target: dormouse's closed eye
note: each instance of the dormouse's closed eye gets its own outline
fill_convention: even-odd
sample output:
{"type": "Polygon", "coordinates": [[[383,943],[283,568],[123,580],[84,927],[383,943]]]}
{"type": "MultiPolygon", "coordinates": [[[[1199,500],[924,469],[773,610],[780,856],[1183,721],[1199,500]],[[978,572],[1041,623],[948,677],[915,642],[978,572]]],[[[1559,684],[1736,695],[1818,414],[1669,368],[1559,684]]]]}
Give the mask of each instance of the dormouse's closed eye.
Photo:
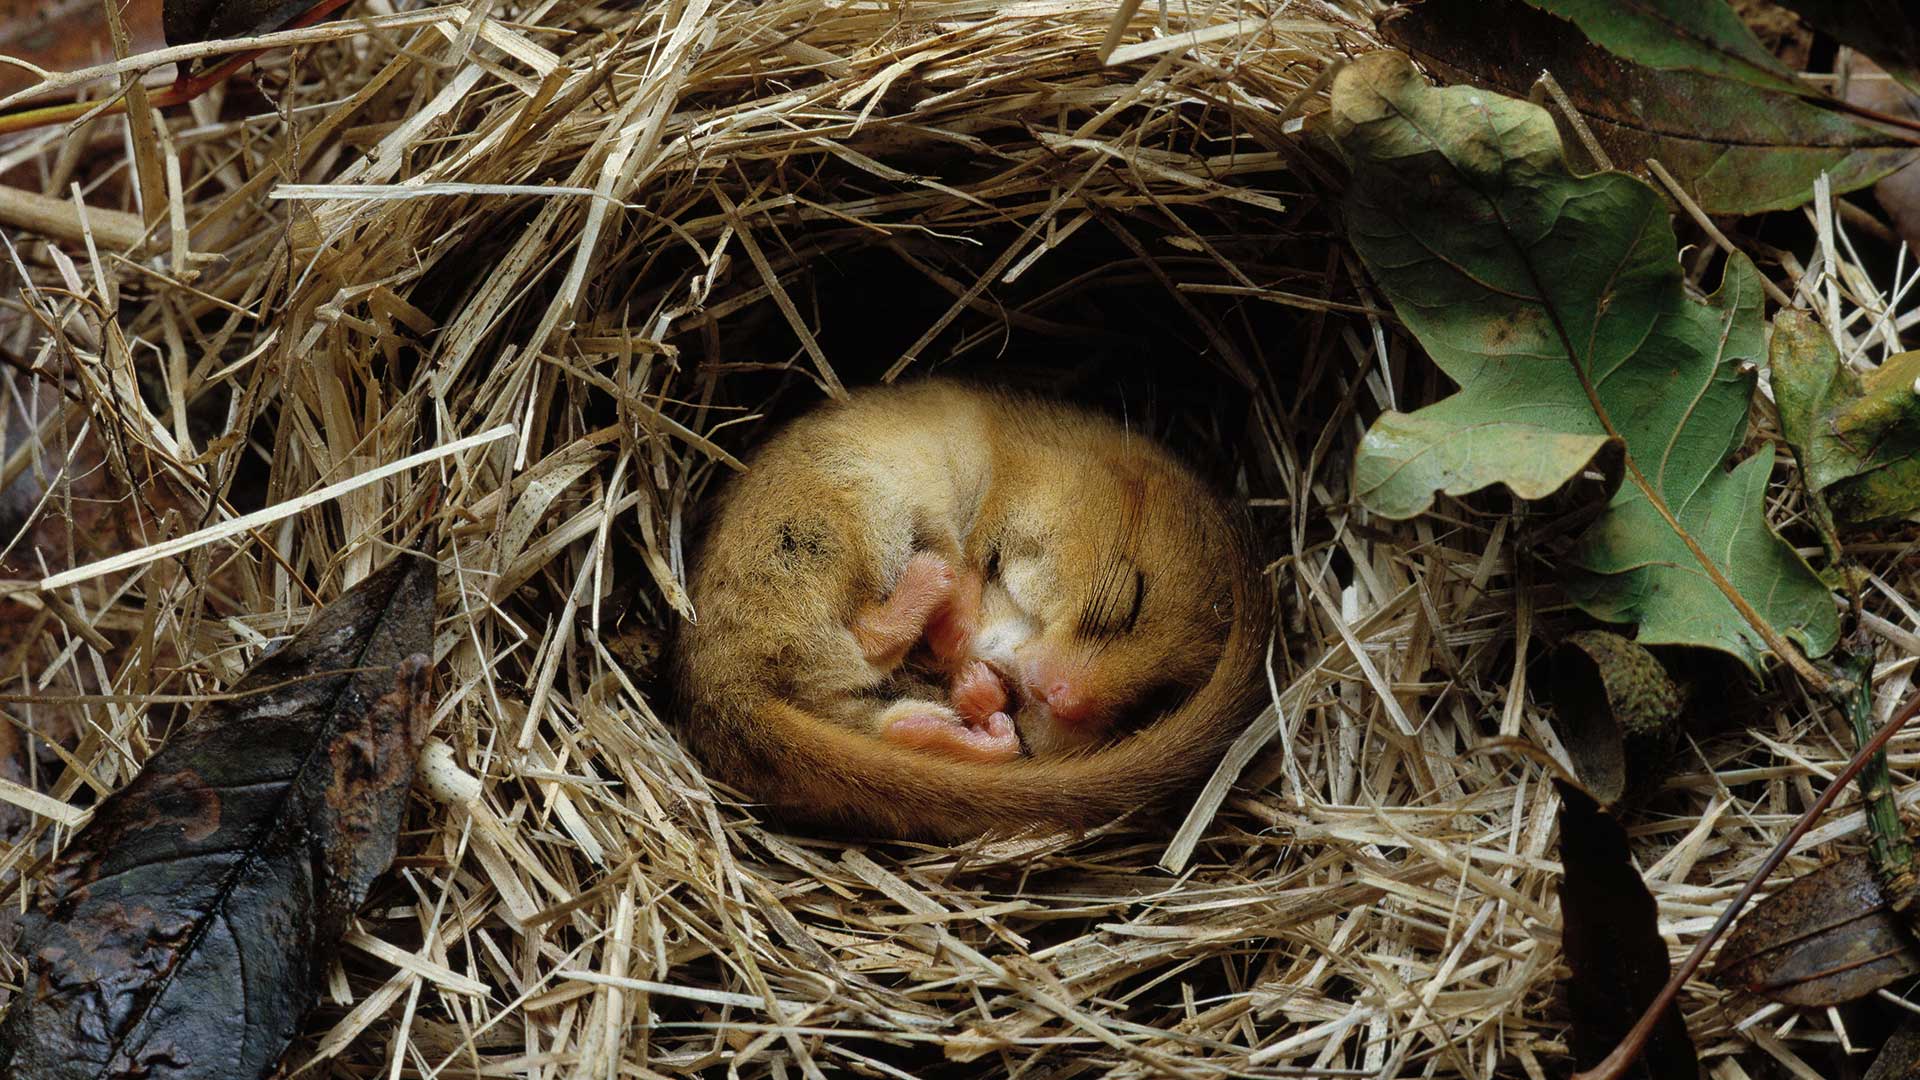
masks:
{"type": "Polygon", "coordinates": [[[1080,636],[1091,638],[1109,637],[1131,632],[1138,623],[1148,591],[1148,580],[1144,571],[1126,559],[1117,560],[1099,577],[1094,591],[1083,608],[1075,630],[1080,636]]]}

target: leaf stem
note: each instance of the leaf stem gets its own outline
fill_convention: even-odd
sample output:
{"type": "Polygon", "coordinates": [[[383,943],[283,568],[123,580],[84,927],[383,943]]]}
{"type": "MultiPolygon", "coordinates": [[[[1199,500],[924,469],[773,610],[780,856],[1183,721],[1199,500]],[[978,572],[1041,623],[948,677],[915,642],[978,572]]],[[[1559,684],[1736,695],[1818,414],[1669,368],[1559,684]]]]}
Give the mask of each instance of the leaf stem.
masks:
{"type": "MultiPolygon", "coordinates": [[[[1894,909],[1905,916],[1914,888],[1913,850],[1893,795],[1893,784],[1885,750],[1872,753],[1861,770],[1858,784],[1863,799],[1869,842],[1869,857],[1876,875],[1894,909]]],[[[1841,665],[1853,684],[1841,703],[1850,723],[1857,744],[1864,744],[1871,736],[1872,686],[1872,653],[1865,648],[1853,648],[1843,654],[1841,665]]]]}
{"type": "MultiPolygon", "coordinates": [[[[1708,577],[1772,652],[1790,667],[1809,688],[1822,696],[1832,696],[1836,683],[1782,635],[1745,599],[1716,563],[1683,526],[1639,468],[1631,453],[1622,453],[1631,480],[1698,561],[1708,577]]],[[[1593,408],[1610,436],[1626,444],[1600,401],[1585,372],[1580,371],[1582,386],[1587,388],[1593,408]]]]}
{"type": "Polygon", "coordinates": [[[1902,129],[1898,136],[1910,142],[1920,142],[1920,137],[1912,133],[1920,133],[1920,120],[1884,112],[1838,98],[1824,97],[1812,99],[1838,111],[1877,123],[1902,129]]]}
{"type": "Polygon", "coordinates": [[[1680,990],[1704,962],[1705,956],[1763,885],[1772,872],[1861,770],[1920,710],[1920,691],[1910,696],[1904,707],[1860,748],[1774,848],[1735,898],[1728,904],[1707,934],[1701,939],[1626,1036],[1598,1065],[1575,1074],[1572,1080],[1618,1080],[1641,1053],[1659,1017],[1673,1005],[1680,990]]]}

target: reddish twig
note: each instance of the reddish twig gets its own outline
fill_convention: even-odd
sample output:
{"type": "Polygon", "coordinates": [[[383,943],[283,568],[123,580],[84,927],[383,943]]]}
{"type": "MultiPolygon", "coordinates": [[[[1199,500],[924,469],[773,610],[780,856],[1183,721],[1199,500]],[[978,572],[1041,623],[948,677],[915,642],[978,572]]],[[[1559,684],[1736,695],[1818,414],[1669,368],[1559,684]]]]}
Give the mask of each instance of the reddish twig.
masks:
{"type": "MultiPolygon", "coordinates": [[[[124,113],[128,106],[124,94],[105,106],[97,101],[78,101],[38,107],[0,115],[0,136],[56,123],[70,122],[92,115],[116,115],[124,113]]],[[[156,108],[185,104],[227,79],[244,66],[270,50],[256,49],[241,52],[196,75],[181,74],[171,85],[151,95],[148,101],[156,108]]],[[[316,23],[343,7],[350,0],[321,0],[282,29],[294,29],[316,23]]]]}

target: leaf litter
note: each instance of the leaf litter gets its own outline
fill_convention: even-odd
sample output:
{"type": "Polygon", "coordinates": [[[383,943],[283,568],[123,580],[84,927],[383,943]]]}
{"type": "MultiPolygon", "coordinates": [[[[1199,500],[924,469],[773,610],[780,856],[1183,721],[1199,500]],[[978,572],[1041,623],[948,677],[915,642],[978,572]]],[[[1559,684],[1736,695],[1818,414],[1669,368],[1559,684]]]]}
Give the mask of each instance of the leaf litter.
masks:
{"type": "MultiPolygon", "coordinates": [[[[445,688],[393,878],[358,919],[287,1062],[289,1069],[479,1074],[994,1075],[1069,1067],[1114,1074],[1552,1075],[1566,1058],[1552,788],[1537,767],[1479,747],[1493,734],[1557,745],[1527,679],[1538,626],[1565,611],[1565,596],[1514,561],[1515,529],[1471,500],[1442,499],[1443,515],[1399,524],[1354,509],[1345,480],[1362,416],[1438,397],[1368,286],[1313,231],[1315,201],[1279,169],[1319,170],[1284,119],[1315,111],[1330,60],[1374,44],[1356,5],[1196,5],[1130,14],[1120,39],[1155,50],[1111,69],[1098,63],[1112,4],[947,2],[892,9],[777,1],[361,10],[351,20],[268,36],[292,45],[258,63],[271,104],[228,86],[142,144],[119,118],[13,139],[0,153],[38,169],[0,213],[41,213],[4,271],[41,290],[0,311],[0,344],[97,390],[82,415],[213,505],[148,527],[153,544],[511,422],[514,439],[464,448],[220,541],[64,590],[71,613],[109,648],[48,613],[30,642],[1,656],[5,692],[86,717],[22,842],[0,850],[0,873],[29,871],[97,796],[122,785],[163,740],[168,713],[136,702],[217,694],[266,646],[311,615],[315,582],[356,580],[416,534],[430,504],[450,532],[435,658],[445,688]],[[665,641],[681,544],[707,488],[770,419],[823,393],[812,344],[845,383],[870,379],[900,359],[1069,387],[1086,350],[1048,367],[1022,341],[1113,344],[1106,328],[1178,357],[1179,379],[1135,419],[1180,432],[1245,473],[1288,619],[1274,654],[1272,732],[1181,851],[1152,823],[1129,822],[1081,843],[1041,836],[945,850],[778,834],[703,779],[672,735],[673,705],[611,655],[617,641],[665,641]],[[1180,395],[1238,358],[1253,388],[1180,395]],[[1102,290],[1125,295],[1124,317],[1086,326],[1102,290]]],[[[1666,793],[1690,812],[1629,829],[1671,950],[1688,947],[1849,744],[1804,702],[1769,699],[1757,734],[1691,745],[1666,793]]],[[[1830,304],[1850,362],[1911,321],[1904,278],[1877,291],[1826,218],[1829,251],[1773,271],[1802,303],[1830,304]]],[[[1681,1000],[1710,1069],[1824,1049],[1838,1018],[1782,1015],[1698,983],[1681,1000]]],[[[1872,571],[1868,608],[1887,695],[1903,693],[1919,628],[1908,544],[1897,534],[1850,541],[1872,571]]],[[[1781,873],[1813,867],[1815,846],[1858,837],[1859,814],[1840,812],[1781,873]]],[[[37,566],[0,589],[39,597],[37,566]]],[[[1915,735],[1894,742],[1895,769],[1912,768],[1915,735]]],[[[181,63],[215,55],[205,43],[168,51],[181,63]]]]}
{"type": "Polygon", "coordinates": [[[101,802],[48,868],[20,928],[26,975],[19,996],[0,1026],[0,1069],[21,1080],[94,1077],[244,1077],[265,1075],[277,1062],[312,1004],[323,972],[374,881],[391,863],[419,746],[426,733],[434,564],[404,555],[360,583],[254,666],[218,701],[184,724],[126,785],[101,802]]]}
{"type": "Polygon", "coordinates": [[[1920,973],[1920,951],[1886,899],[1870,863],[1863,855],[1834,861],[1787,884],[1742,918],[1721,948],[1715,980],[1773,1000],[1808,1006],[1828,1006],[1851,1001],[1920,973]]]}

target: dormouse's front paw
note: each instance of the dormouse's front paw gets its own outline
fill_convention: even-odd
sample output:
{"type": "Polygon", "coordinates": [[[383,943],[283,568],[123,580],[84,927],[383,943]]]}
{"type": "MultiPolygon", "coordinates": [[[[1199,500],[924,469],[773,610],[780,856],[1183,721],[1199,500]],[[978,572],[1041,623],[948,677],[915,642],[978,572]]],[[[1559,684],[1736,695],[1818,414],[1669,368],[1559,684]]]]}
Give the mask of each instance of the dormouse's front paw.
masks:
{"type": "Polygon", "coordinates": [[[930,620],[949,607],[957,577],[944,558],[930,552],[919,552],[909,559],[893,589],[886,599],[865,608],[854,619],[851,629],[866,660],[878,666],[889,669],[898,664],[927,630],[930,620]]]}
{"type": "Polygon", "coordinates": [[[928,621],[925,635],[929,650],[937,663],[948,670],[956,669],[968,655],[979,623],[984,581],[978,573],[968,571],[956,574],[947,602],[938,609],[928,621]]]}
{"type": "Polygon", "coordinates": [[[908,748],[927,751],[965,761],[992,763],[1008,761],[1020,756],[1019,738],[1012,721],[1004,712],[993,713],[978,724],[971,723],[949,709],[930,702],[903,701],[890,708],[882,721],[882,738],[908,748]]]}
{"type": "Polygon", "coordinates": [[[967,723],[983,726],[994,714],[1006,712],[1009,699],[1006,685],[993,668],[984,661],[975,660],[966,664],[954,679],[949,694],[954,708],[967,723]]]}

